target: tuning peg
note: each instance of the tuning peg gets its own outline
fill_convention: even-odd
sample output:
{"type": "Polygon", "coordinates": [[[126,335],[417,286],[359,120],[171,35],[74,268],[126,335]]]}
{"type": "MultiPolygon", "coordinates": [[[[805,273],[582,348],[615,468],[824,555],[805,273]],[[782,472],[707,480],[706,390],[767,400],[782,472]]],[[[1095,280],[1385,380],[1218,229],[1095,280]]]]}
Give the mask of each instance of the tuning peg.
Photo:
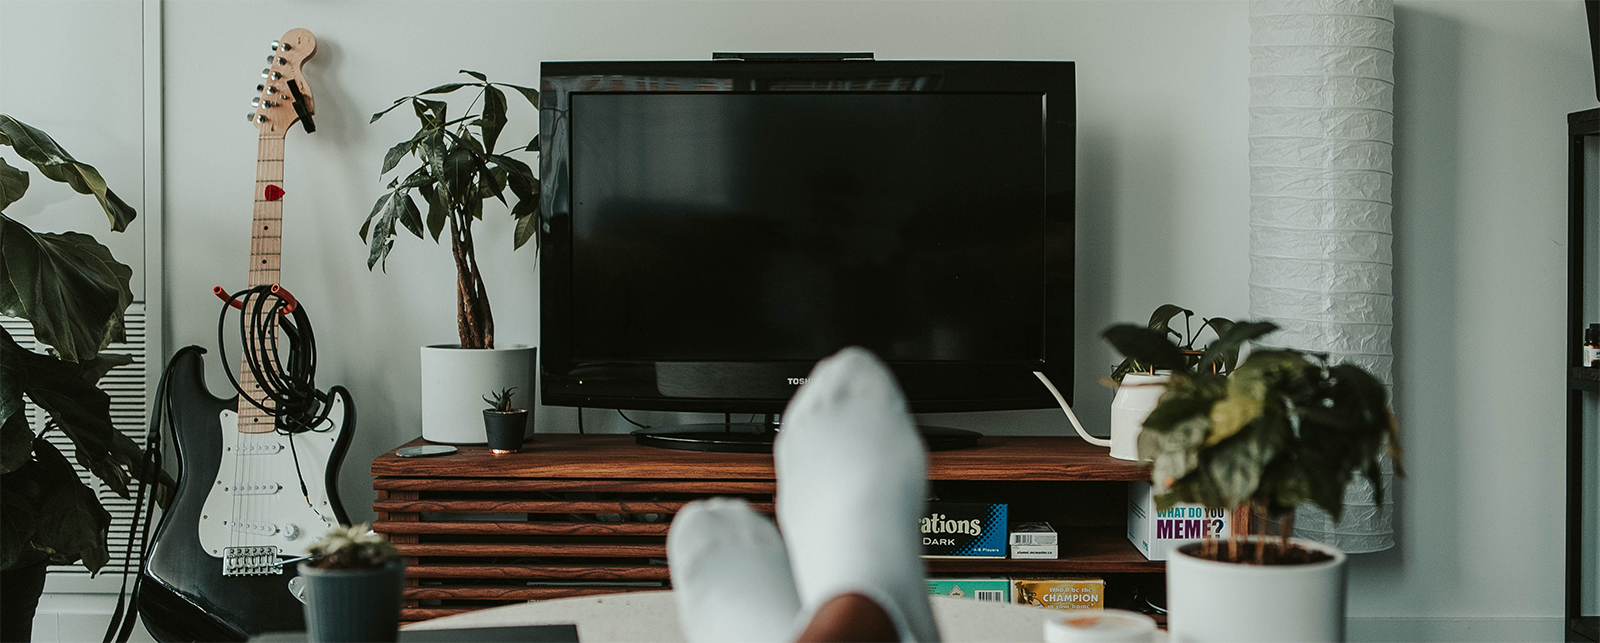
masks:
{"type": "Polygon", "coordinates": [[[261,103],[262,98],[258,96],[251,99],[250,103],[252,107],[259,107],[261,103]]]}
{"type": "Polygon", "coordinates": [[[263,123],[267,121],[267,117],[264,115],[257,114],[255,118],[255,123],[263,123]]]}
{"type": "Polygon", "coordinates": [[[276,64],[283,65],[287,64],[287,59],[280,57],[276,57],[276,64]]]}
{"type": "Polygon", "coordinates": [[[252,112],[253,113],[247,113],[247,120],[253,123],[263,123],[267,121],[266,116],[252,112]]]}
{"type": "Polygon", "coordinates": [[[282,65],[287,63],[288,61],[284,58],[272,55],[268,55],[266,59],[269,64],[275,64],[282,65]]]}
{"type": "Polygon", "coordinates": [[[278,41],[273,41],[271,44],[271,49],[274,51],[288,51],[292,48],[289,44],[278,41]]]}
{"type": "Polygon", "coordinates": [[[262,73],[262,77],[267,79],[276,81],[281,79],[282,77],[281,73],[273,71],[269,69],[263,69],[262,73]]]}

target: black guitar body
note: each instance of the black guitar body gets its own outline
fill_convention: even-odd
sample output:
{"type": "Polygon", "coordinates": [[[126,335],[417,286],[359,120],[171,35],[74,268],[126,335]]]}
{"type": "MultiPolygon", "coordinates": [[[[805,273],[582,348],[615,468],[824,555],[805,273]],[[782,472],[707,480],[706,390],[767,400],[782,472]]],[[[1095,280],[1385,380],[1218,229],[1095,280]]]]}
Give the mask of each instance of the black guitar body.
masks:
{"type": "MultiPolygon", "coordinates": [[[[223,458],[221,412],[236,409],[238,398],[221,399],[210,394],[205,384],[204,349],[192,345],[174,355],[167,383],[175,437],[174,446],[179,464],[176,493],[168,510],[164,513],[149,548],[136,599],[141,619],[153,637],[161,641],[244,641],[263,632],[304,630],[302,603],[289,592],[287,582],[297,574],[293,565],[286,565],[282,575],[222,576],[222,560],[207,553],[201,545],[196,525],[223,458]]],[[[337,473],[354,428],[353,406],[346,405],[342,432],[328,464],[326,484],[333,510],[341,524],[349,522],[337,499],[337,473]]]]}

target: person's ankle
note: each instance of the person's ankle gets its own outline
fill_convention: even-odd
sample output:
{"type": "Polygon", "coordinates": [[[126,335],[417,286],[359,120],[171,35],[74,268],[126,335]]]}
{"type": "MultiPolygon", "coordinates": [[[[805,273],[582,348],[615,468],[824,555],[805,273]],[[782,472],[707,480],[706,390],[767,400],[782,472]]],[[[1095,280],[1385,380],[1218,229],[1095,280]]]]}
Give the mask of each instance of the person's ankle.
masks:
{"type": "Polygon", "coordinates": [[[854,643],[885,642],[896,642],[902,640],[888,613],[869,597],[856,593],[848,593],[830,599],[817,609],[812,618],[797,639],[797,643],[824,642],[854,643]]]}

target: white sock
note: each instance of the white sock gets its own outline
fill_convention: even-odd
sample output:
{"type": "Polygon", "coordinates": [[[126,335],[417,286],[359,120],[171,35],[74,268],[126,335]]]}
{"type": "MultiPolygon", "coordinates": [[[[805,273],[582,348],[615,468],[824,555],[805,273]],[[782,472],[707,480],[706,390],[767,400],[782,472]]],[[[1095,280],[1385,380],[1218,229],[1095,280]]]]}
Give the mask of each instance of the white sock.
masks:
{"type": "Polygon", "coordinates": [[[777,509],[801,602],[803,621],[829,600],[850,593],[866,595],[886,611],[904,641],[938,642],[939,636],[926,591],[917,523],[926,505],[926,455],[896,380],[886,366],[867,350],[852,347],[820,362],[788,405],[774,449],[778,485],[777,509]]]}
{"type": "Polygon", "coordinates": [[[751,509],[743,499],[715,498],[691,503],[676,515],[667,538],[668,560],[681,626],[688,641],[695,643],[740,642],[778,642],[791,640],[800,606],[783,542],[772,522],[751,509]]]}

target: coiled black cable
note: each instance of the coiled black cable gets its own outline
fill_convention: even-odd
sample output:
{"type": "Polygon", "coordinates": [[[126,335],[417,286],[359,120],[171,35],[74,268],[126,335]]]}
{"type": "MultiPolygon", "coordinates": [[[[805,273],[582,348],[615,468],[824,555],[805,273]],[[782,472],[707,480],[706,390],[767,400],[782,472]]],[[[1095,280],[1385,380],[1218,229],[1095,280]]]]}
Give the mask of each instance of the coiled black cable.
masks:
{"type": "Polygon", "coordinates": [[[317,354],[314,333],[303,305],[295,302],[288,313],[283,311],[292,301],[274,293],[271,286],[257,286],[234,293],[226,300],[219,316],[218,329],[219,354],[226,374],[241,398],[275,419],[276,430],[283,434],[329,431],[333,425],[324,426],[332,408],[332,394],[343,392],[341,386],[324,393],[315,388],[317,354]],[[272,401],[270,405],[247,394],[229,366],[226,350],[225,333],[228,310],[236,300],[241,302],[239,329],[246,365],[264,397],[272,401]],[[279,333],[289,341],[287,363],[280,358],[279,333]]]}

